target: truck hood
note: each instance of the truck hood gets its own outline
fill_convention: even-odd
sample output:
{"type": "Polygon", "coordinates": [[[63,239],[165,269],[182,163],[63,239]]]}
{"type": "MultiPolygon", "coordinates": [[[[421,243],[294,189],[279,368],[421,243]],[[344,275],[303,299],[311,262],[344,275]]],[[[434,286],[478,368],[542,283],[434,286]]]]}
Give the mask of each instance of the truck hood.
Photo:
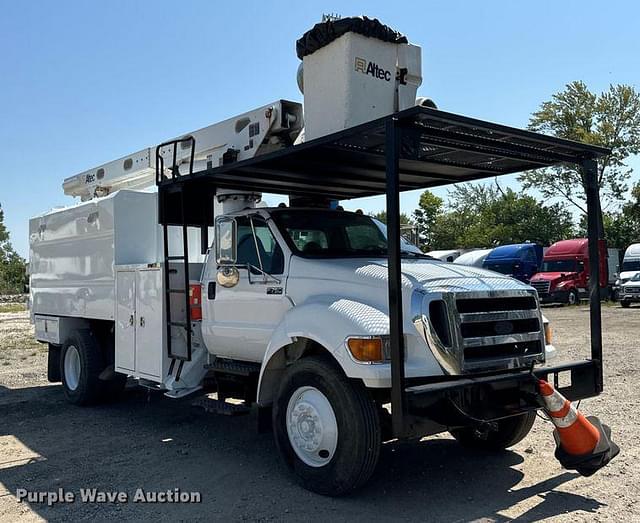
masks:
{"type": "MultiPolygon", "coordinates": [[[[509,289],[527,289],[529,286],[513,278],[490,271],[474,267],[453,264],[436,260],[420,259],[403,259],[401,264],[403,288],[408,289],[420,288],[432,292],[477,291],[487,291],[509,289]]],[[[387,288],[387,259],[367,259],[359,258],[337,259],[305,259],[293,256],[290,269],[290,278],[315,278],[342,282],[344,291],[350,285],[387,288]]]]}
{"type": "Polygon", "coordinates": [[[574,272],[538,272],[531,278],[531,282],[540,281],[545,281],[554,282],[571,278],[577,273],[574,272]]]}
{"type": "Polygon", "coordinates": [[[627,281],[640,271],[624,271],[619,274],[619,275],[618,279],[622,282],[626,282],[627,281]]]}

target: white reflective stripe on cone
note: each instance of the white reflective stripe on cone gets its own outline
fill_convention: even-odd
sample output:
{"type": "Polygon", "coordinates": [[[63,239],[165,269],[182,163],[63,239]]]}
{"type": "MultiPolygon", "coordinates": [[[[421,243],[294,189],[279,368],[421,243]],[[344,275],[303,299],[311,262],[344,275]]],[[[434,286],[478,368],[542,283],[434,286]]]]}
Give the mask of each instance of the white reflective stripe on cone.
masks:
{"type": "Polygon", "coordinates": [[[572,404],[568,413],[563,417],[557,418],[550,416],[553,423],[556,427],[561,428],[567,428],[577,421],[578,413],[575,407],[572,404]]]}
{"type": "Polygon", "coordinates": [[[554,390],[552,395],[546,396],[542,396],[545,404],[548,410],[552,412],[557,412],[563,408],[566,400],[561,394],[554,390]]]}

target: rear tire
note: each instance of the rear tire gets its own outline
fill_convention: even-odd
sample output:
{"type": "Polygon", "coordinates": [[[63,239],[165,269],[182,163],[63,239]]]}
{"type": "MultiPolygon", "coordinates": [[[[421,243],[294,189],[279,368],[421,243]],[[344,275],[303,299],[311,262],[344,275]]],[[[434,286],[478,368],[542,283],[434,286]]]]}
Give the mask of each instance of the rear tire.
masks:
{"type": "Polygon", "coordinates": [[[276,444],[284,462],[304,488],[324,495],[335,496],[343,495],[361,486],[370,478],[377,464],[382,440],[377,406],[362,384],[348,379],[337,365],[327,358],[312,356],[298,361],[291,366],[286,371],[273,407],[273,427],[276,444]]]}
{"type": "Polygon", "coordinates": [[[527,413],[503,419],[498,421],[498,431],[490,431],[485,434],[479,434],[474,428],[468,428],[451,430],[450,432],[457,441],[466,447],[475,449],[492,451],[503,450],[518,443],[526,437],[530,431],[536,418],[536,412],[532,411],[527,413]]]}
{"type": "Polygon", "coordinates": [[[103,367],[99,344],[95,337],[90,330],[81,329],[72,333],[63,346],[60,361],[60,370],[65,396],[72,403],[78,405],[90,405],[98,402],[101,396],[102,382],[98,379],[103,367]]]}

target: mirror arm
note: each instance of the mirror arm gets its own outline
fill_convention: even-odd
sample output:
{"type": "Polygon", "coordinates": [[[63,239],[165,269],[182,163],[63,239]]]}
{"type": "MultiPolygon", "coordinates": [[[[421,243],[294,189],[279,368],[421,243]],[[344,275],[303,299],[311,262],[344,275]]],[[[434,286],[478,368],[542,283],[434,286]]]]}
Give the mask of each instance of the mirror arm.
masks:
{"type": "Polygon", "coordinates": [[[250,224],[255,247],[258,260],[260,267],[260,271],[263,275],[264,284],[267,282],[265,271],[264,273],[261,257],[258,246],[257,237],[255,229],[253,220],[253,216],[250,216],[249,219],[250,224]]]}

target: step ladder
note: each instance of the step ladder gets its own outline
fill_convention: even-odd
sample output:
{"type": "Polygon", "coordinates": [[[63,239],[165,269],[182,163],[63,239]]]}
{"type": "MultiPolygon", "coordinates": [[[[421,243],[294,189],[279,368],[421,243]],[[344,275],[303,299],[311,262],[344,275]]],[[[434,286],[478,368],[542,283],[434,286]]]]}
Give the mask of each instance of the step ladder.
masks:
{"type": "MultiPolygon", "coordinates": [[[[166,219],[162,220],[165,291],[165,302],[168,358],[172,358],[168,374],[172,375],[176,371],[175,378],[178,382],[184,363],[192,360],[192,333],[191,326],[188,227],[185,217],[185,202],[183,185],[179,183],[174,183],[158,189],[158,202],[161,207],[168,205],[166,200],[169,195],[174,196],[171,201],[175,206],[177,200],[179,207],[180,223],[169,223],[166,219]],[[182,237],[181,253],[177,254],[170,254],[169,243],[169,230],[171,226],[181,227],[182,237]],[[177,287],[172,287],[171,271],[176,265],[182,267],[184,277],[177,287]],[[177,319],[177,311],[174,310],[175,302],[171,297],[175,295],[181,295],[184,300],[184,318],[177,319]],[[172,342],[172,335],[175,329],[180,329],[184,331],[186,339],[185,347],[181,345],[175,346],[172,342]],[[178,198],[175,198],[177,192],[178,198]]],[[[160,186],[164,182],[168,180],[175,181],[180,178],[193,175],[193,169],[195,150],[195,138],[189,136],[160,144],[156,149],[156,185],[160,186]],[[177,161],[177,150],[179,145],[186,149],[185,144],[189,144],[191,150],[188,173],[181,175],[177,161]],[[163,152],[167,150],[171,150],[172,164],[169,168],[170,176],[166,174],[163,152]]]]}

